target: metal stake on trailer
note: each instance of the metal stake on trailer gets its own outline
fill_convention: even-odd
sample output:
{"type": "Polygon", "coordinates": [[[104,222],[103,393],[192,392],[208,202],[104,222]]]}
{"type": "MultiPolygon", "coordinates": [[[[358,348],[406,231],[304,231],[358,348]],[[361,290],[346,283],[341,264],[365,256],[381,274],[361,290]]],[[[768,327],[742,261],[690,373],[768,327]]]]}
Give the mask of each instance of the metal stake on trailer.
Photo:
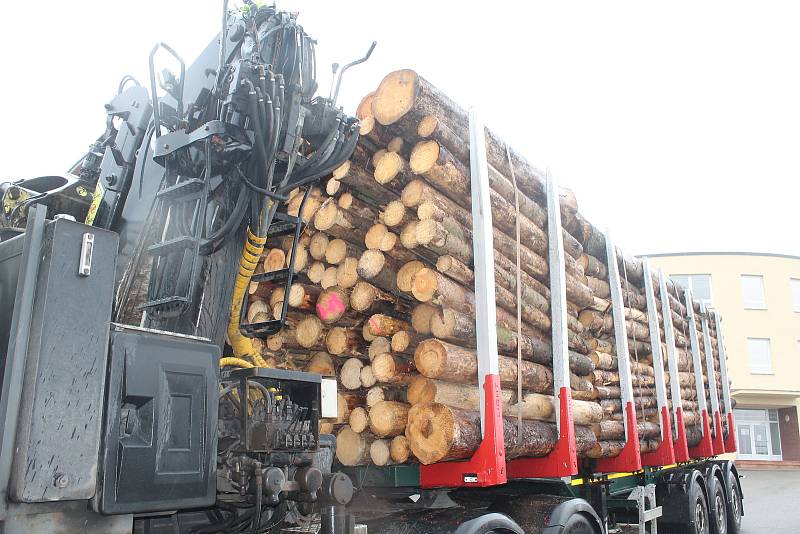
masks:
{"type": "Polygon", "coordinates": [[[713,311],[717,336],[720,365],[720,372],[722,384],[723,401],[723,405],[728,424],[728,437],[724,439],[724,444],[725,452],[737,452],[735,433],[734,418],[727,368],[727,360],[724,339],[722,332],[720,317],[718,311],[713,311]]]}
{"type": "Polygon", "coordinates": [[[702,437],[698,445],[689,448],[689,454],[691,458],[698,458],[709,457],[714,455],[713,447],[711,438],[710,423],[705,395],[705,390],[703,384],[703,372],[696,326],[696,323],[691,292],[688,288],[685,291],[685,303],[687,310],[687,316],[695,381],[695,387],[698,404],[698,409],[701,414],[701,419],[702,437]]]}
{"type": "Polygon", "coordinates": [[[476,325],[478,369],[478,379],[480,391],[481,425],[483,439],[479,447],[469,460],[440,463],[420,466],[420,483],[423,488],[474,486],[482,487],[503,484],[507,481],[499,373],[499,361],[497,347],[493,235],[487,160],[486,155],[484,125],[475,109],[470,107],[469,116],[470,146],[470,166],[472,201],[476,325]]]}
{"type": "Polygon", "coordinates": [[[709,392],[711,409],[712,441],[712,446],[715,454],[721,454],[725,452],[722,434],[722,425],[720,411],[718,392],[716,382],[716,375],[713,354],[713,347],[711,343],[708,321],[708,311],[703,303],[701,303],[701,325],[706,353],[706,370],[708,378],[709,392]]]}
{"type": "Polygon", "coordinates": [[[682,405],[682,399],[677,360],[675,338],[666,280],[663,272],[659,271],[659,292],[661,297],[662,315],[663,319],[670,381],[670,390],[673,409],[674,433],[675,437],[674,448],[675,461],[680,462],[689,461],[689,457],[682,405]]]}
{"type": "Polygon", "coordinates": [[[539,458],[521,458],[510,461],[508,465],[509,478],[558,477],[572,476],[578,472],[575,436],[571,406],[571,393],[569,377],[568,338],[565,261],[562,237],[560,202],[557,185],[548,172],[546,179],[547,211],[548,215],[548,250],[551,296],[551,337],[554,392],[558,397],[559,407],[555,412],[558,435],[558,440],[555,446],[547,456],[539,458]]]}
{"type": "Polygon", "coordinates": [[[672,425],[667,402],[664,365],[661,349],[661,343],[657,308],[651,272],[648,260],[644,258],[643,270],[644,274],[644,281],[650,336],[650,342],[653,360],[657,406],[660,419],[661,436],[662,440],[658,448],[654,452],[642,454],[642,465],[651,466],[660,466],[673,464],[675,459],[672,436],[672,425]]]}
{"type": "Polygon", "coordinates": [[[633,400],[632,382],[623,301],[616,250],[611,238],[610,231],[606,230],[605,241],[607,253],[607,261],[615,337],[615,347],[617,355],[625,436],[625,445],[617,457],[599,459],[596,464],[596,472],[616,472],[637,471],[641,469],[640,446],[639,442],[635,408],[633,400]]]}

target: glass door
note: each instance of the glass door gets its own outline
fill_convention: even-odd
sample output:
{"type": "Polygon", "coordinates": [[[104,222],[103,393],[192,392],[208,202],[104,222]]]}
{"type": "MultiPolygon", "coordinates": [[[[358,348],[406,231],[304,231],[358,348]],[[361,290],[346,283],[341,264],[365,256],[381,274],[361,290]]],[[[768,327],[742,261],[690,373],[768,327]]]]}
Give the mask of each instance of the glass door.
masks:
{"type": "Polygon", "coordinates": [[[746,460],[782,460],[777,414],[777,410],[771,409],[738,409],[735,411],[737,436],[739,445],[738,458],[746,460]]]}

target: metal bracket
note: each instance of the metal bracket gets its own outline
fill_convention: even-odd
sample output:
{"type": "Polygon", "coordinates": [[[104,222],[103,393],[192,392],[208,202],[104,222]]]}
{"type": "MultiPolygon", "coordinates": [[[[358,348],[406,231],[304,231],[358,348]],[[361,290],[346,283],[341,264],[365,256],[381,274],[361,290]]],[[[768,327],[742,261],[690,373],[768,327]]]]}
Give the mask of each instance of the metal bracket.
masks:
{"type": "Polygon", "coordinates": [[[702,420],[702,437],[701,441],[697,446],[689,448],[689,453],[692,458],[708,457],[713,456],[713,446],[711,440],[710,424],[703,380],[703,371],[700,353],[699,342],[697,334],[696,322],[691,291],[687,287],[685,290],[685,303],[687,310],[688,329],[689,329],[696,394],[698,403],[698,409],[701,414],[702,420]]]}
{"type": "Polygon", "coordinates": [[[725,452],[722,437],[722,425],[720,415],[720,409],[718,393],[716,381],[716,376],[713,353],[714,353],[709,330],[708,319],[708,311],[703,303],[701,303],[701,326],[704,342],[706,362],[706,371],[708,379],[708,385],[711,409],[711,417],[712,443],[715,454],[721,454],[725,452]]]}
{"type": "Polygon", "coordinates": [[[679,462],[689,460],[682,406],[682,400],[674,330],[669,301],[669,295],[664,274],[659,270],[659,292],[661,301],[667,357],[670,379],[670,396],[672,403],[675,442],[674,447],[675,460],[679,462]]]}
{"type": "Polygon", "coordinates": [[[509,462],[508,471],[510,478],[553,477],[573,476],[578,470],[574,427],[571,408],[571,394],[569,378],[568,336],[565,259],[563,246],[561,220],[560,201],[557,184],[548,172],[546,179],[547,212],[548,216],[548,253],[551,295],[551,339],[554,394],[559,404],[555,411],[557,428],[559,438],[555,446],[547,456],[539,458],[521,458],[509,462]]]}
{"type": "Polygon", "coordinates": [[[725,452],[736,452],[737,448],[735,435],[734,416],[727,367],[727,359],[724,340],[719,312],[713,311],[717,336],[720,365],[720,372],[722,384],[724,415],[727,419],[728,423],[728,437],[724,440],[725,452]]]}
{"type": "Polygon", "coordinates": [[[470,148],[470,165],[472,200],[473,239],[478,378],[480,397],[480,418],[483,439],[478,449],[469,460],[420,466],[420,483],[422,487],[490,486],[504,484],[507,480],[497,345],[493,235],[484,125],[475,109],[470,107],[469,116],[470,148]]]}
{"type": "MultiPolygon", "coordinates": [[[[643,465],[659,466],[672,464],[675,460],[672,439],[672,419],[669,414],[666,388],[663,356],[661,350],[661,340],[658,317],[658,308],[656,303],[652,275],[648,259],[643,258],[644,286],[647,306],[648,322],[650,334],[650,342],[653,360],[657,406],[660,419],[660,427],[662,440],[657,450],[643,455],[642,461],[643,465]]],[[[665,328],[667,324],[665,317],[664,322],[665,328]]]]}
{"type": "Polygon", "coordinates": [[[640,449],[633,396],[629,349],[628,345],[622,292],[616,250],[611,237],[610,231],[606,230],[605,239],[607,258],[607,263],[615,337],[615,347],[617,356],[626,443],[623,449],[617,457],[600,459],[597,463],[598,472],[637,471],[641,469],[640,449]]]}

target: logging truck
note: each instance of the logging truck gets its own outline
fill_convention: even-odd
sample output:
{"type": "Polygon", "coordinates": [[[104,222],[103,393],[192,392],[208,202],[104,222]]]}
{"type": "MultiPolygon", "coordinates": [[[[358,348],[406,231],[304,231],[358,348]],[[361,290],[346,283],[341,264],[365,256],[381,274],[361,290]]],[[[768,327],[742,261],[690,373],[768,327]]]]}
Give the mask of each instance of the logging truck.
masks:
{"type": "Polygon", "coordinates": [[[328,98],[317,94],[313,40],[298,23],[298,15],[248,1],[234,10],[224,1],[221,31],[190,66],[165,42],[152,48],[146,85],[127,75],[106,107],[106,129],[67,173],[0,181],[0,344],[3,378],[0,407],[0,522],[3,532],[172,533],[250,532],[395,533],[611,533],[623,526],[645,532],[737,533],[744,513],[738,472],[729,455],[737,450],[721,317],[641,259],[624,255],[610,237],[581,216],[575,195],[537,168],[483,123],[476,108],[464,109],[412,69],[391,71],[349,116],[336,103],[343,75],[373,52],[336,70],[328,98]]]}

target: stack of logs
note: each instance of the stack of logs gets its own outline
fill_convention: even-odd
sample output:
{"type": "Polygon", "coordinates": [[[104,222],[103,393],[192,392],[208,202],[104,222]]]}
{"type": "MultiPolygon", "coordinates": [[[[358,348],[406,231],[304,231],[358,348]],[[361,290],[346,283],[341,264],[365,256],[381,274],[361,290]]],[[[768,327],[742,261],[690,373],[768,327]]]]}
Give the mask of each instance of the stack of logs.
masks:
{"type": "MultiPolygon", "coordinates": [[[[357,109],[362,137],[351,160],[340,166],[324,184],[312,190],[300,213],[302,195],[295,193],[289,201],[289,214],[300,214],[309,223],[294,253],[298,276],[289,293],[287,327],[265,340],[253,340],[254,346],[271,365],[299,369],[337,377],[340,389],[338,418],[321,422],[321,431],[337,434],[337,458],[342,465],[403,463],[416,460],[424,464],[471,457],[481,441],[477,371],[468,119],[465,111],[412,70],[400,70],[387,75],[376,90],[365,97],[357,109]]],[[[550,335],[551,327],[546,200],[543,176],[489,130],[485,133],[492,207],[497,336],[507,458],[547,455],[557,441],[550,335]]],[[[581,458],[616,457],[625,442],[604,236],[578,213],[576,200],[569,190],[560,191],[567,293],[570,383],[578,454],[581,458]]],[[[653,450],[660,442],[642,263],[620,255],[626,322],[641,450],[653,450]]],[[[668,283],[687,428],[699,428],[682,288],[668,283]]],[[[246,322],[256,323],[280,316],[284,289],[252,282],[246,322]]],[[[259,269],[267,272],[285,267],[291,255],[291,239],[269,242],[259,269]]],[[[665,342],[659,307],[660,341],[665,342]]]]}

